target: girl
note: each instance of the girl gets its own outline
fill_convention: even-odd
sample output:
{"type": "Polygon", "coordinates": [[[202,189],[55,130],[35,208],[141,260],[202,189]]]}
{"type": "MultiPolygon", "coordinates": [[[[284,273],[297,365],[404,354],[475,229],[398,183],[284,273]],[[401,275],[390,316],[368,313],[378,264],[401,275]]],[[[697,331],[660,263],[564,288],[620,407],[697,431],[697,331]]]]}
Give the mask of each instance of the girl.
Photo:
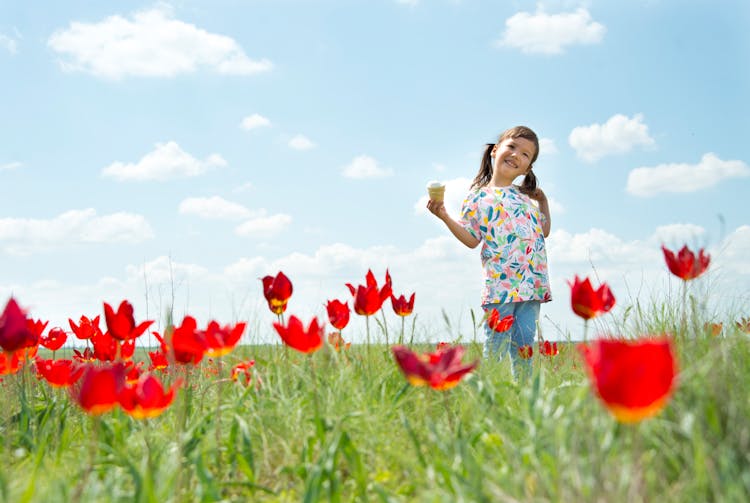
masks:
{"type": "Polygon", "coordinates": [[[532,169],[539,152],[539,142],[536,134],[528,127],[518,126],[502,132],[496,144],[487,144],[482,158],[481,165],[462,207],[460,220],[454,220],[447,212],[442,202],[430,200],[427,205],[428,210],[441,219],[456,238],[471,249],[482,243],[481,256],[485,279],[482,300],[485,318],[495,309],[501,318],[514,315],[514,323],[506,332],[495,332],[487,323],[484,356],[499,358],[506,352],[510,352],[514,376],[519,363],[526,374],[531,370],[531,359],[522,358],[519,349],[533,344],[539,316],[540,304],[551,300],[544,238],[549,235],[551,222],[548,201],[543,191],[536,186],[536,178],[532,169]],[[520,175],[525,175],[521,186],[514,185],[513,181],[520,175]]]}

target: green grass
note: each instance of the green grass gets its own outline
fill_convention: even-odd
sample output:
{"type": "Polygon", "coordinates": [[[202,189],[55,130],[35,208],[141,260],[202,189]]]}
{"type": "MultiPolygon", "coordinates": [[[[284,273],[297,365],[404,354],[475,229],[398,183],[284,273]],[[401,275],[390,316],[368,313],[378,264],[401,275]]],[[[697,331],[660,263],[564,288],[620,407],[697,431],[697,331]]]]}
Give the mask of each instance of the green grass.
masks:
{"type": "MultiPolygon", "coordinates": [[[[193,370],[172,406],[160,417],[142,422],[132,419],[119,410],[94,419],[81,411],[64,391],[51,389],[28,370],[4,377],[0,387],[0,502],[32,502],[311,501],[563,501],[635,502],[640,501],[749,501],[750,489],[750,338],[733,327],[727,327],[722,337],[711,337],[694,328],[679,330],[674,313],[655,310],[650,314],[636,313],[638,333],[674,332],[680,370],[679,385],[672,399],[658,416],[635,425],[618,424],[595,399],[573,344],[564,345],[557,358],[535,358],[532,377],[523,383],[512,380],[507,362],[484,362],[455,388],[444,392],[408,386],[386,345],[356,346],[338,353],[327,347],[310,357],[276,345],[241,346],[224,358],[219,376],[208,372],[208,362],[193,370]],[[254,376],[262,385],[246,387],[227,378],[232,363],[255,358],[254,376]]],[[[469,342],[465,361],[481,358],[481,346],[469,342]]]]}

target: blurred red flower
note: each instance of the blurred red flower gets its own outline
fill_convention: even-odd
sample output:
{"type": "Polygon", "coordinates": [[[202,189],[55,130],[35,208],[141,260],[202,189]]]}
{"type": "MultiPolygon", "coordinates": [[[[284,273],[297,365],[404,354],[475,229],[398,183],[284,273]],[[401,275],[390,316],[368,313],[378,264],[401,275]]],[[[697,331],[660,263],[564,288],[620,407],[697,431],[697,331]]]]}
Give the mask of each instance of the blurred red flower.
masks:
{"type": "Polygon", "coordinates": [[[343,330],[348,324],[350,317],[350,310],[347,302],[343,303],[336,299],[327,301],[326,307],[329,320],[332,326],[339,330],[343,330]]]}
{"type": "Polygon", "coordinates": [[[412,314],[414,308],[415,294],[413,292],[408,302],[403,294],[397,298],[393,295],[391,295],[391,301],[394,312],[399,316],[404,317],[412,314]]]}
{"type": "Polygon", "coordinates": [[[429,353],[420,355],[403,346],[393,346],[392,351],[396,361],[409,383],[415,386],[427,385],[436,390],[445,390],[455,387],[463,377],[478,365],[478,361],[468,364],[462,364],[461,359],[465,351],[462,346],[455,346],[429,353]]]}
{"type": "Polygon", "coordinates": [[[15,374],[20,368],[23,362],[22,352],[6,353],[0,350],[0,375],[15,374]]]}
{"type": "Polygon", "coordinates": [[[159,416],[170,406],[174,399],[176,384],[165,391],[162,383],[157,377],[149,373],[145,373],[140,376],[135,384],[124,387],[120,393],[118,399],[120,405],[127,414],[136,419],[142,419],[153,418],[159,416]]]}
{"type": "Polygon", "coordinates": [[[710,335],[714,337],[718,337],[721,333],[723,329],[723,323],[719,323],[705,322],[704,325],[704,330],[710,335]]]}
{"type": "Polygon", "coordinates": [[[522,359],[529,359],[533,357],[533,346],[529,345],[523,345],[518,347],[518,351],[519,355],[522,359]]]}
{"type": "Polygon", "coordinates": [[[75,383],[83,374],[84,368],[81,364],[72,360],[64,359],[53,360],[51,359],[44,359],[37,357],[34,362],[38,377],[45,379],[52,387],[67,387],[75,383]]]}
{"type": "Polygon", "coordinates": [[[40,337],[40,344],[47,349],[53,351],[57,351],[64,345],[67,340],[67,334],[62,328],[56,327],[51,329],[46,336],[40,337]]]}
{"type": "Polygon", "coordinates": [[[559,353],[557,342],[544,341],[540,345],[539,349],[540,353],[544,356],[552,357],[558,355],[559,353]]]}
{"type": "Polygon", "coordinates": [[[24,348],[36,346],[38,343],[38,335],[29,326],[25,312],[19,306],[12,296],[8,301],[0,318],[0,347],[7,352],[11,353],[24,348]]]}
{"type": "Polygon", "coordinates": [[[97,359],[94,353],[90,348],[86,347],[83,352],[76,349],[73,350],[74,356],[72,358],[81,363],[93,362],[97,360],[97,359]]]}
{"type": "Polygon", "coordinates": [[[316,317],[313,318],[306,330],[302,323],[296,316],[292,315],[289,319],[287,326],[277,323],[272,324],[285,344],[294,349],[303,353],[311,353],[316,351],[322,347],[324,331],[324,325],[319,325],[316,317]]]}
{"type": "Polygon", "coordinates": [[[149,357],[151,361],[151,365],[149,367],[149,371],[158,370],[163,370],[167,368],[169,364],[167,354],[161,351],[154,351],[152,352],[148,352],[149,357]]]}
{"type": "Polygon", "coordinates": [[[133,306],[127,300],[123,300],[118,308],[116,313],[108,303],[104,303],[105,319],[110,336],[121,341],[126,341],[134,339],[142,335],[145,331],[153,322],[153,320],[148,320],[143,322],[136,326],[133,314],[133,306]]]}
{"type": "Polygon", "coordinates": [[[251,370],[255,363],[255,360],[248,360],[250,361],[241,362],[237,364],[232,368],[231,373],[231,377],[233,381],[238,381],[241,377],[247,387],[252,381],[252,372],[251,370]]]}
{"type": "Polygon", "coordinates": [[[207,349],[207,344],[203,333],[198,331],[196,320],[191,316],[184,316],[181,326],[173,328],[170,342],[175,361],[182,364],[190,364],[197,365],[202,359],[207,349]]]}
{"type": "Polygon", "coordinates": [[[237,323],[233,326],[227,325],[223,327],[213,320],[208,323],[207,329],[203,333],[207,347],[206,354],[212,357],[219,357],[230,353],[238,343],[245,330],[247,324],[244,322],[237,323]]]}
{"type": "Polygon", "coordinates": [[[125,369],[126,375],[125,380],[128,385],[136,383],[142,374],[142,367],[144,363],[143,361],[136,362],[130,361],[125,363],[125,369]]]}
{"type": "Polygon", "coordinates": [[[125,384],[125,371],[123,363],[119,362],[112,365],[96,366],[90,364],[86,365],[82,376],[75,386],[71,387],[73,398],[84,411],[92,415],[100,415],[113,409],[119,403],[119,396],[125,384]]]}
{"type": "Polygon", "coordinates": [[[674,390],[676,384],[677,366],[670,337],[646,338],[634,341],[609,339],[599,339],[588,345],[582,344],[577,347],[584,358],[589,376],[596,393],[606,407],[619,421],[628,423],[642,420],[655,415],[663,409],[674,390]]]}
{"type": "Polygon", "coordinates": [[[349,349],[351,345],[351,342],[345,342],[340,332],[330,332],[327,337],[328,342],[336,351],[340,351],[342,349],[349,349]]]}
{"type": "Polygon", "coordinates": [[[99,325],[100,316],[98,314],[95,318],[91,319],[85,316],[81,316],[78,326],[72,319],[69,318],[69,324],[76,337],[79,339],[84,340],[90,339],[92,336],[101,332],[99,325]]]}
{"type": "Polygon", "coordinates": [[[671,273],[685,281],[688,281],[698,277],[706,271],[710,262],[710,255],[705,253],[704,249],[700,249],[697,255],[685,245],[676,254],[662,245],[662,249],[666,263],[671,273]]]}
{"type": "Polygon", "coordinates": [[[291,282],[287,276],[283,272],[279,271],[275,277],[268,275],[262,278],[264,296],[268,303],[269,309],[275,314],[279,315],[286,311],[288,301],[293,292],[293,287],[291,282]]]}
{"type": "Polygon", "coordinates": [[[582,282],[576,274],[573,284],[569,282],[571,289],[571,305],[574,313],[586,320],[596,317],[611,310],[615,304],[615,299],[609,287],[606,283],[602,283],[598,289],[594,290],[589,279],[585,278],[582,282]]]}
{"type": "Polygon", "coordinates": [[[500,319],[498,310],[492,309],[487,317],[487,321],[488,325],[493,331],[498,332],[502,332],[506,331],[511,328],[511,327],[514,322],[514,315],[508,315],[500,319]]]}
{"type": "Polygon", "coordinates": [[[133,357],[135,346],[135,338],[121,343],[120,341],[110,336],[108,331],[103,333],[100,331],[92,335],[90,340],[93,346],[93,353],[95,358],[101,361],[127,360],[133,357]]]}
{"type": "Polygon", "coordinates": [[[28,329],[32,332],[34,337],[38,340],[40,339],[45,329],[48,324],[48,321],[36,320],[30,319],[32,318],[27,318],[27,325],[28,329]]]}
{"type": "Polygon", "coordinates": [[[356,289],[351,283],[346,283],[346,285],[354,297],[354,310],[358,315],[370,316],[380,310],[384,301],[392,295],[391,277],[387,269],[383,288],[379,288],[376,280],[372,271],[368,269],[366,276],[366,285],[359,285],[356,289]]]}
{"type": "Polygon", "coordinates": [[[737,321],[736,320],[736,325],[739,330],[748,333],[750,333],[750,317],[748,318],[744,318],[744,317],[737,321]]]}

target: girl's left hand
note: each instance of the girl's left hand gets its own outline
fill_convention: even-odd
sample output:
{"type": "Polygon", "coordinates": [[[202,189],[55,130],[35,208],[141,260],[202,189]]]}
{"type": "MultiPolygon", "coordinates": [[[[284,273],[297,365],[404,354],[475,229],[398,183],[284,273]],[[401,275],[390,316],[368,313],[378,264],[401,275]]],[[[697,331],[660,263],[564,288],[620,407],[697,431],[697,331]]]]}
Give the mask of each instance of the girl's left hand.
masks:
{"type": "Polygon", "coordinates": [[[537,188],[527,194],[530,198],[535,200],[541,203],[547,200],[546,194],[545,194],[541,188],[537,188]]]}

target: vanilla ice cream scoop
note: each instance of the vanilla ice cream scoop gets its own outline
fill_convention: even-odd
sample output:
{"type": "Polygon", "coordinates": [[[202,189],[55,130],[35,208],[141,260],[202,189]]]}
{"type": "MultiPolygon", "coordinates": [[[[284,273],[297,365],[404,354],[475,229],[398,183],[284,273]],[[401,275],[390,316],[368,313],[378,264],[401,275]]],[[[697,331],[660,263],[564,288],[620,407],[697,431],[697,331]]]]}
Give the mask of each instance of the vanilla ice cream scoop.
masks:
{"type": "Polygon", "coordinates": [[[428,194],[431,200],[440,202],[444,201],[445,186],[444,183],[437,181],[430,181],[427,185],[428,194]]]}

